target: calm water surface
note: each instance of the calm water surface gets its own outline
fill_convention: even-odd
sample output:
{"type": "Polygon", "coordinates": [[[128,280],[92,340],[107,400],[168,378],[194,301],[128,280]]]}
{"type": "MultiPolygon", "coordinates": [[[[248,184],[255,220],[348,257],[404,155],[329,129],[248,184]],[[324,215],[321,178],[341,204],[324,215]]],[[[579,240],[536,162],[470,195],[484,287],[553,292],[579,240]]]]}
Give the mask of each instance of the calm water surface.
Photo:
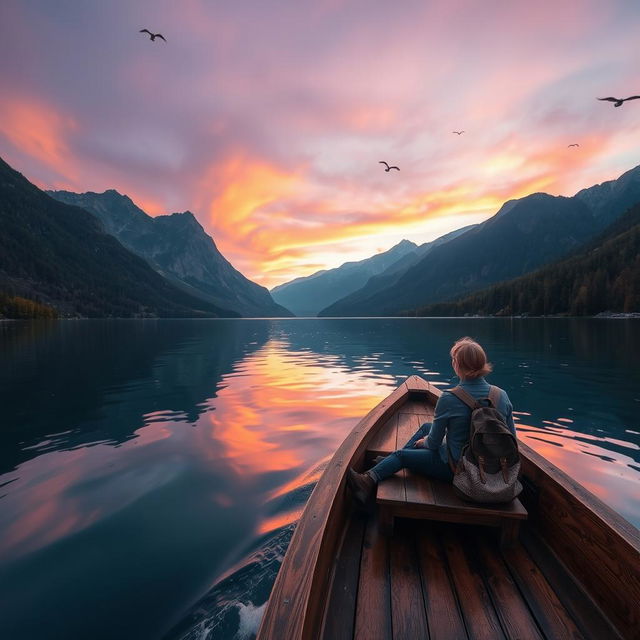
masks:
{"type": "Polygon", "coordinates": [[[416,373],[445,388],[455,382],[447,351],[454,340],[468,334],[483,343],[496,370],[489,380],[507,389],[514,404],[521,438],[579,481],[635,525],[640,527],[640,320],[598,319],[317,319],[312,320],[114,321],[0,322],[0,637],[13,639],[252,639],[295,523],[326,462],[358,419],[407,376],[416,373]]]}

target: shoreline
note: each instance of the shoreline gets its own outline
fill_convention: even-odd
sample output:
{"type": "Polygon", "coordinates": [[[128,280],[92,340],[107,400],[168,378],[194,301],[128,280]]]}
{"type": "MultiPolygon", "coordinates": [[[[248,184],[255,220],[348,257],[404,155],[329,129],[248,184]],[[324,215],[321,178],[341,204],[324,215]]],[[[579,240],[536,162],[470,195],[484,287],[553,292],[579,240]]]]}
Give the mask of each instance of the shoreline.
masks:
{"type": "Polygon", "coordinates": [[[594,315],[575,316],[561,315],[529,315],[525,314],[509,315],[490,315],[468,314],[457,316],[365,316],[323,317],[314,316],[290,317],[267,317],[213,318],[185,317],[90,317],[26,318],[0,318],[0,323],[38,320],[55,321],[110,320],[233,320],[259,320],[263,319],[274,320],[345,320],[402,319],[412,320],[419,319],[542,319],[546,318],[563,319],[585,318],[600,319],[640,319],[640,312],[601,312],[594,315]]]}

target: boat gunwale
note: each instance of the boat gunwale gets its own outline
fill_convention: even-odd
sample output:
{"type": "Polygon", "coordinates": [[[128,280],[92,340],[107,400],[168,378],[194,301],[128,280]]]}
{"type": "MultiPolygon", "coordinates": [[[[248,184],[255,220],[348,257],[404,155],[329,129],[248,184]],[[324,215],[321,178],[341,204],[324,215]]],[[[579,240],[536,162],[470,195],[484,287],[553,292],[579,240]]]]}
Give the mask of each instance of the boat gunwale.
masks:
{"type": "Polygon", "coordinates": [[[562,492],[568,494],[577,502],[587,509],[603,523],[607,528],[624,542],[640,554],[640,530],[614,510],[601,499],[535,450],[518,437],[518,445],[523,464],[523,473],[526,477],[531,475],[530,468],[534,467],[550,481],[554,483],[562,492]]]}

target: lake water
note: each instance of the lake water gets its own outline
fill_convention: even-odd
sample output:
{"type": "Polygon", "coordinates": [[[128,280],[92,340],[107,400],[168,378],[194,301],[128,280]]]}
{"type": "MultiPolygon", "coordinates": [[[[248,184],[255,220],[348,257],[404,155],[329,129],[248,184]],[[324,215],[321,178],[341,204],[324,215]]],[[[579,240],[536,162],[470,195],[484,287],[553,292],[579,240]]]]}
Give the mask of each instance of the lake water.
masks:
{"type": "Polygon", "coordinates": [[[514,405],[521,438],[588,488],[635,525],[640,527],[640,319],[364,319],[55,321],[0,323],[0,637],[13,640],[90,639],[252,639],[295,523],[326,462],[356,422],[408,375],[418,374],[445,388],[455,383],[448,352],[454,340],[467,334],[481,341],[496,369],[488,380],[507,389],[514,405]]]}

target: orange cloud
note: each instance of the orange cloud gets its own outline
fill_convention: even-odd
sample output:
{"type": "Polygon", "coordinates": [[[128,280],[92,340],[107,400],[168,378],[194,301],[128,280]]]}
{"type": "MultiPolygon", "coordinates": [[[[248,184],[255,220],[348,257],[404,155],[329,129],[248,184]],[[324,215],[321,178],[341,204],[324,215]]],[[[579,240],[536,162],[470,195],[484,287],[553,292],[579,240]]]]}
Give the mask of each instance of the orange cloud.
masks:
{"type": "Polygon", "coordinates": [[[77,130],[79,124],[71,117],[60,114],[48,105],[31,100],[4,97],[0,99],[0,134],[18,151],[37,159],[58,174],[70,179],[75,179],[76,174],[71,161],[70,152],[65,138],[71,132],[77,130]]]}
{"type": "Polygon", "coordinates": [[[221,164],[213,167],[208,174],[215,173],[219,186],[216,193],[209,203],[208,210],[211,222],[216,229],[234,229],[235,233],[245,234],[254,230],[257,226],[254,216],[261,208],[291,194],[295,189],[297,181],[296,175],[281,170],[265,161],[249,157],[246,154],[235,152],[221,164]]]}
{"type": "MultiPolygon", "coordinates": [[[[138,206],[151,216],[168,213],[163,202],[135,183],[130,176],[120,176],[115,180],[111,177],[118,174],[118,167],[101,167],[101,173],[98,179],[94,171],[96,164],[92,159],[86,159],[80,156],[70,143],[71,135],[77,135],[82,128],[76,119],[57,110],[43,101],[21,97],[1,97],[0,102],[0,141],[3,136],[15,151],[37,160],[51,177],[50,181],[43,181],[34,176],[27,174],[27,179],[43,189],[65,189],[79,191],[95,190],[100,191],[110,188],[117,188],[120,192],[131,195],[138,206]]],[[[22,169],[17,162],[15,168],[22,169]]]]}

